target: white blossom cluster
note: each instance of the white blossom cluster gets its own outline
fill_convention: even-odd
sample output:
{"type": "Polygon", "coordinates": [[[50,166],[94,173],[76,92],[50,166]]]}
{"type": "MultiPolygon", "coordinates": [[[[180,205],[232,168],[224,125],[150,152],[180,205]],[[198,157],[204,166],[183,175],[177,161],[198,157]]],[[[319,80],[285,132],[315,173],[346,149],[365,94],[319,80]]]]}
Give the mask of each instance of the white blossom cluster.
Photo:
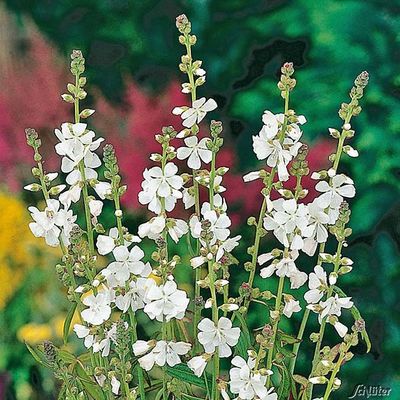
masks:
{"type": "MultiPolygon", "coordinates": [[[[55,132],[58,142],[54,149],[61,158],[61,170],[65,177],[65,184],[53,185],[59,174],[45,172],[39,151],[40,141],[34,131],[27,132],[28,143],[34,150],[35,167],[32,174],[40,181],[26,186],[27,191],[42,191],[45,202],[43,208],[29,207],[32,218],[30,229],[36,237],[43,237],[48,245],[61,247],[63,258],[57,270],[80,319],[72,328],[90,354],[92,379],[112,398],[145,398],[144,370],[151,381],[153,369],[162,368],[162,387],[155,397],[162,398],[186,389],[185,382],[167,384],[167,374],[206,385],[209,400],[277,400],[279,392],[274,386],[289,378],[295,386],[295,363],[309,315],[317,314],[321,332],[310,336],[317,345],[309,378],[297,376],[297,382],[303,385],[304,399],[312,400],[312,384],[327,383],[325,399],[340,386],[334,361],[340,366],[360,333],[366,337],[364,322],[359,318],[350,330],[339,318],[346,309],[354,309],[353,301],[337,285],[340,276],[352,271],[353,260],[341,255],[351,231],[347,226],[350,214],[346,200],[355,197],[354,183],[349,177],[337,171],[342,151],[354,158],[358,152],[343,142],[354,134],[349,123],[351,115],[345,106],[339,114],[345,122],[341,132],[330,128],[330,135],[339,140],[337,151],[330,159],[333,167],[312,174],[318,196],[307,202],[308,191],[302,187],[302,178],[309,174],[305,147],[301,141],[306,118],[289,109],[289,94],[295,85],[293,64],[285,63],[278,86],[285,101],[285,113],[263,112],[261,131],[253,137],[253,149],[257,159],[265,163],[265,168],[246,174],[243,179],[246,183],[260,178],[264,186],[259,219],[249,218],[248,225],[255,227],[254,242],[247,250],[252,260],[243,265],[250,276],[235,295],[230,277],[239,261],[233,256],[243,237],[232,233],[232,224],[224,194],[223,178],[229,168],[219,165],[218,153],[223,144],[222,122],[211,120],[208,133],[204,126],[208,114],[217,108],[216,100],[204,97],[197,98],[197,88],[204,84],[206,74],[201,61],[192,59],[191,47],[196,41],[187,18],[181,15],[177,20],[181,43],[187,50],[179,67],[189,78],[182,86],[182,92],[190,95],[190,105],[173,108],[172,113],[181,117],[182,130],[166,127],[154,137],[160,146],[160,152],[149,155],[153,165],[144,171],[138,201],[148,209],[146,222],[139,224],[136,236],[124,226],[120,198],[127,190],[122,184],[115,152],[111,146],[105,145],[103,163],[96,152],[103,141],[80,120],[93,114],[94,110],[79,111],[79,101],[85,98],[84,60],[80,52],[73,52],[71,68],[77,82],[68,85],[69,94],[62,95],[64,100],[74,104],[75,122],[62,124],[55,132]],[[251,333],[246,319],[253,302],[265,307],[260,319],[264,325],[251,333]],[[321,349],[325,324],[332,325],[342,341],[340,347],[321,349]],[[284,332],[281,321],[298,313],[304,315],[298,335],[284,332]],[[180,267],[193,279],[193,294],[180,288],[175,272],[180,267]],[[275,293],[257,288],[257,282],[275,275],[280,279],[275,293]],[[106,230],[101,223],[104,207],[114,207],[115,225],[106,230]],[[230,358],[230,369],[224,374],[220,369],[220,359],[230,358]],[[325,249],[331,237],[336,239],[337,249],[329,254],[325,249]],[[306,271],[302,259],[313,256],[313,271],[306,271]],[[266,249],[264,236],[278,244],[271,250],[266,249]],[[178,245],[188,250],[181,257],[172,252],[178,245]],[[78,225],[78,207],[83,209],[85,224],[78,225]],[[309,288],[302,299],[296,290],[307,284],[309,288]],[[296,189],[290,189],[288,184],[291,177],[296,179],[296,189]],[[175,218],[177,210],[186,211],[186,217],[175,218]],[[137,319],[145,322],[141,331],[137,329],[137,319]],[[147,328],[151,322],[154,333],[148,336],[147,328]],[[294,351],[283,352],[283,346],[292,346],[294,351]]],[[[361,75],[355,83],[349,107],[354,116],[367,78],[361,75]]]]}

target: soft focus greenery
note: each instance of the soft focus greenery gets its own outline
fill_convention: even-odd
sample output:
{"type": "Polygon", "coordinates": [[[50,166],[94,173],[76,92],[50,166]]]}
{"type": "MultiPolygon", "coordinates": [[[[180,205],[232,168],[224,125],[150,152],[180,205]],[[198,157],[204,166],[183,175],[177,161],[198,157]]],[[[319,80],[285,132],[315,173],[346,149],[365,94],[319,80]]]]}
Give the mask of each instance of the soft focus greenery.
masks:
{"type": "MultiPolygon", "coordinates": [[[[199,39],[197,50],[208,72],[205,96],[213,96],[222,108],[221,115],[231,141],[235,143],[240,156],[240,169],[247,170],[252,162],[250,135],[258,131],[262,111],[267,108],[277,113],[281,108],[276,87],[276,80],[282,61],[293,61],[297,70],[296,77],[301,88],[293,93],[292,105],[299,113],[307,116],[308,122],[305,128],[306,141],[312,142],[322,135],[327,136],[326,127],[338,127],[337,109],[345,99],[354,77],[362,70],[369,70],[370,81],[364,100],[364,112],[355,121],[356,135],[352,145],[360,151],[360,157],[348,165],[348,173],[354,180],[358,191],[357,198],[353,203],[352,225],[355,234],[347,255],[357,261],[353,273],[346,276],[347,288],[365,317],[373,344],[372,354],[356,356],[349,367],[343,367],[342,377],[345,385],[338,396],[349,395],[356,384],[388,386],[392,388],[391,398],[400,398],[400,320],[399,305],[400,271],[399,267],[400,115],[398,111],[400,92],[400,1],[358,0],[322,0],[270,1],[248,0],[211,1],[99,0],[78,1],[6,0],[7,5],[16,15],[29,14],[46,37],[55,43],[65,58],[71,49],[79,48],[87,54],[88,80],[98,86],[109,99],[120,103],[125,74],[129,75],[142,86],[157,92],[171,80],[178,78],[177,67],[180,52],[174,25],[175,16],[183,12],[189,15],[199,39]]],[[[34,363],[19,349],[20,365],[28,372],[34,363]]],[[[9,362],[7,366],[16,377],[16,368],[9,362]]],[[[362,354],[365,349],[361,346],[357,349],[362,354]]],[[[238,276],[238,283],[245,279],[238,276]]]]}

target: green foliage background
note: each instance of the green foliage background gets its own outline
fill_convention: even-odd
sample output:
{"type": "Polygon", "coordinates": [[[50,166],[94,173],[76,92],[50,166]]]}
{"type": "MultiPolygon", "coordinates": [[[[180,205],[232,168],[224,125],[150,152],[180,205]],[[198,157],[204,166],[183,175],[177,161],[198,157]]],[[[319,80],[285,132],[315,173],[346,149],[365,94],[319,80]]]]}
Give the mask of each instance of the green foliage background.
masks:
{"type": "Polygon", "coordinates": [[[190,18],[199,41],[195,54],[204,61],[208,79],[203,94],[213,96],[221,107],[219,117],[223,119],[231,141],[235,143],[240,159],[239,168],[245,170],[251,167],[249,135],[257,131],[261,112],[267,108],[277,112],[282,108],[275,85],[280,65],[285,61],[294,61],[298,86],[292,97],[292,107],[309,119],[304,133],[309,144],[340,123],[337,113],[340,103],[346,99],[354,77],[363,69],[370,72],[370,83],[363,101],[364,112],[354,122],[356,134],[353,144],[360,152],[360,157],[345,167],[356,183],[358,197],[353,203],[352,226],[355,232],[348,254],[357,261],[353,273],[346,277],[346,288],[364,314],[373,344],[372,354],[357,356],[343,371],[345,386],[337,398],[349,395],[356,384],[392,386],[392,398],[400,398],[400,389],[399,236],[400,114],[398,110],[400,93],[400,1],[358,0],[300,0],[292,1],[228,0],[157,1],[153,0],[5,0],[8,6],[16,15],[29,14],[40,29],[66,56],[74,48],[81,48],[87,56],[89,80],[100,88],[109,99],[119,103],[123,89],[123,77],[128,74],[143,86],[157,92],[171,80],[180,78],[177,65],[181,53],[174,24],[175,17],[184,11],[190,18]]]}

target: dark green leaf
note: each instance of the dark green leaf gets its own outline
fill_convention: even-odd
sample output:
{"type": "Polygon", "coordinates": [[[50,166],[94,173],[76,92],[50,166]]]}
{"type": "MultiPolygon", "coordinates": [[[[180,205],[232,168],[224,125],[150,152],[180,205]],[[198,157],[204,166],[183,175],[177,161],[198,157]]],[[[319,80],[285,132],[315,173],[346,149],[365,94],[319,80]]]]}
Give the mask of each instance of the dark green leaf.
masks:
{"type": "MultiPolygon", "coordinates": [[[[181,363],[172,367],[167,366],[166,368],[167,372],[170,376],[181,380],[187,383],[206,389],[205,381],[201,377],[197,377],[189,367],[185,364],[181,363]]],[[[209,381],[209,386],[213,385],[211,381],[208,377],[209,381]]]]}
{"type": "Polygon", "coordinates": [[[74,301],[71,305],[71,307],[68,312],[64,322],[63,331],[63,339],[65,345],[67,342],[68,337],[71,323],[73,317],[76,309],[77,307],[77,303],[75,302],[74,301]]]}

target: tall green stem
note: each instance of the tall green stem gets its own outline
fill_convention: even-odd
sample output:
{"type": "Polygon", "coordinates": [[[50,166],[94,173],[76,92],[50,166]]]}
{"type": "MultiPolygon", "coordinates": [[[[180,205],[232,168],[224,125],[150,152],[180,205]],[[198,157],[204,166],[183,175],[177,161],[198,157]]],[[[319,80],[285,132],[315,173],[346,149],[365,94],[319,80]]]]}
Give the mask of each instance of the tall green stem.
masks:
{"type": "MultiPolygon", "coordinates": [[[[83,201],[86,221],[87,233],[90,253],[93,257],[94,253],[94,243],[93,230],[90,213],[87,182],[85,174],[85,167],[83,159],[79,162],[78,166],[81,176],[83,183],[82,191],[83,195],[83,201]]],[[[76,95],[75,97],[74,104],[74,111],[75,123],[80,123],[79,99],[76,95]]],[[[75,87],[78,88],[79,86],[79,74],[75,74],[75,87]]]]}
{"type": "MultiPolygon", "coordinates": [[[[271,339],[272,346],[268,349],[267,360],[267,370],[270,370],[272,366],[273,356],[273,355],[275,348],[275,342],[279,323],[280,319],[280,309],[282,298],[282,296],[284,285],[285,276],[281,276],[279,280],[278,288],[277,293],[275,304],[275,311],[279,312],[278,316],[276,318],[273,323],[273,333],[271,339]]],[[[270,380],[270,376],[268,376],[267,381],[267,387],[269,384],[270,380]]]]}

